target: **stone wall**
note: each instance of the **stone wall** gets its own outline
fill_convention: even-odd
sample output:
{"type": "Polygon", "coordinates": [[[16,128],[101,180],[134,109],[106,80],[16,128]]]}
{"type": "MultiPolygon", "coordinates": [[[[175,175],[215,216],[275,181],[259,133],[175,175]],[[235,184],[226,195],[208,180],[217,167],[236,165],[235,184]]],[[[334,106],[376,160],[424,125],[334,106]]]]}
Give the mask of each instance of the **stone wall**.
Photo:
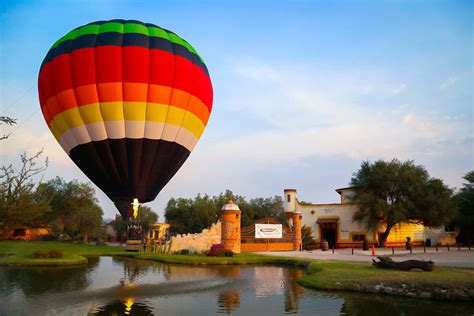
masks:
{"type": "Polygon", "coordinates": [[[204,229],[201,233],[180,235],[171,238],[171,252],[175,252],[184,249],[188,249],[191,253],[197,252],[201,252],[205,251],[210,250],[212,244],[221,244],[221,232],[222,226],[220,221],[214,223],[210,228],[204,229]]]}

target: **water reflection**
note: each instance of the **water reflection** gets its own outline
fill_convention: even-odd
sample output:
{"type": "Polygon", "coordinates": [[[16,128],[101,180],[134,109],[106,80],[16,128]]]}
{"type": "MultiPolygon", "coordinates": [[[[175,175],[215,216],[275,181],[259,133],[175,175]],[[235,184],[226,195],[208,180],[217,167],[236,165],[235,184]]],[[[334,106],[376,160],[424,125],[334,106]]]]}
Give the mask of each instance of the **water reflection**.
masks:
{"type": "Polygon", "coordinates": [[[303,270],[285,270],[285,280],[286,280],[284,297],[285,295],[285,313],[298,313],[299,307],[300,298],[303,293],[303,288],[298,285],[296,281],[303,274],[303,270]]]}
{"type": "Polygon", "coordinates": [[[238,290],[231,290],[233,291],[228,291],[220,293],[219,293],[217,301],[218,305],[218,307],[217,311],[220,313],[225,313],[229,314],[234,311],[237,310],[240,305],[240,291],[238,290]]]}
{"type": "Polygon", "coordinates": [[[153,310],[148,306],[144,303],[139,301],[135,302],[133,298],[129,298],[124,301],[114,301],[106,305],[102,306],[98,308],[94,311],[89,313],[88,315],[118,315],[116,316],[123,315],[154,315],[153,310]]]}
{"type": "Polygon", "coordinates": [[[89,272],[96,268],[99,262],[99,258],[91,258],[87,266],[58,268],[53,269],[49,268],[6,268],[0,269],[0,295],[10,294],[15,290],[21,290],[24,295],[29,296],[41,293],[50,292],[58,292],[85,289],[90,285],[91,281],[89,277],[89,272]]]}
{"type": "Polygon", "coordinates": [[[296,281],[304,272],[297,268],[274,266],[192,266],[163,264],[155,262],[125,258],[104,257],[92,259],[87,266],[63,269],[53,268],[32,269],[0,268],[0,315],[65,314],[94,315],[212,314],[219,313],[239,315],[259,314],[266,315],[271,314],[278,315],[283,313],[321,315],[429,315],[466,315],[474,312],[474,306],[470,304],[453,304],[376,296],[338,293],[336,295],[308,290],[299,286],[296,281]]]}

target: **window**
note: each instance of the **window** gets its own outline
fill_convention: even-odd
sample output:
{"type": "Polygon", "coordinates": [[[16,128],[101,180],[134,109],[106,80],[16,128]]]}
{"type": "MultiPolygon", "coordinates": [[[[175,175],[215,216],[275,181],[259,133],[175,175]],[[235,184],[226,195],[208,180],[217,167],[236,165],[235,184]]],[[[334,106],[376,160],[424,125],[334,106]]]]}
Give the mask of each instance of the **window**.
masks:
{"type": "Polygon", "coordinates": [[[291,202],[291,197],[289,193],[287,196],[287,202],[291,202]]]}
{"type": "Polygon", "coordinates": [[[445,232],[455,232],[455,226],[453,225],[445,225],[445,232]]]}
{"type": "Polygon", "coordinates": [[[366,235],[364,234],[352,234],[352,241],[355,242],[362,242],[366,239],[366,235]]]}

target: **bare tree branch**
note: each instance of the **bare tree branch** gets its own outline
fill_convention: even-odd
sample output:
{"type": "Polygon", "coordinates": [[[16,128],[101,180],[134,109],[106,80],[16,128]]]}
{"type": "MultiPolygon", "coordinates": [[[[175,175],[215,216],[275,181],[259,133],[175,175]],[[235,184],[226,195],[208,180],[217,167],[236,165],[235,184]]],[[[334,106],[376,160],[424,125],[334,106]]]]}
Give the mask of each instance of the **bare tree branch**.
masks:
{"type": "MultiPolygon", "coordinates": [[[[0,125],[3,124],[12,125],[16,124],[16,121],[18,120],[9,117],[7,116],[0,116],[0,125]]],[[[10,132],[9,134],[1,136],[0,135],[0,140],[3,140],[8,138],[11,134],[10,132]]]]}

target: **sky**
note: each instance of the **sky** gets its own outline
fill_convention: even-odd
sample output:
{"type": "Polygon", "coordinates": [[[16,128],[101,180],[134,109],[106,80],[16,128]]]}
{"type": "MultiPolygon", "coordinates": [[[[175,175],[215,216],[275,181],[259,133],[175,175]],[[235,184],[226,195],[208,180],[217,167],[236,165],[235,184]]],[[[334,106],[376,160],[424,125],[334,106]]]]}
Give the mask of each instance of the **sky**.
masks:
{"type": "MultiPolygon", "coordinates": [[[[431,176],[440,178],[452,188],[461,188],[464,174],[474,169],[473,37],[474,5],[471,1],[75,1],[3,1],[0,5],[0,114],[17,118],[18,125],[2,127],[1,133],[12,133],[10,138],[0,143],[1,165],[18,164],[20,152],[34,153],[42,147],[50,162],[42,181],[60,176],[67,180],[89,181],[63,151],[50,132],[41,114],[37,91],[37,78],[40,65],[48,50],[55,41],[74,28],[97,20],[134,19],[159,25],[176,33],[193,45],[208,66],[213,85],[214,102],[210,120],[199,143],[183,166],[153,202],[147,204],[163,218],[163,211],[170,197],[194,197],[197,193],[215,195],[228,189],[247,198],[282,195],[285,188],[297,188],[300,200],[322,203],[339,202],[335,189],[347,186],[363,160],[391,159],[410,160],[425,166],[431,176]]],[[[97,194],[106,218],[113,218],[117,212],[110,200],[97,188],[97,194]]]]}

